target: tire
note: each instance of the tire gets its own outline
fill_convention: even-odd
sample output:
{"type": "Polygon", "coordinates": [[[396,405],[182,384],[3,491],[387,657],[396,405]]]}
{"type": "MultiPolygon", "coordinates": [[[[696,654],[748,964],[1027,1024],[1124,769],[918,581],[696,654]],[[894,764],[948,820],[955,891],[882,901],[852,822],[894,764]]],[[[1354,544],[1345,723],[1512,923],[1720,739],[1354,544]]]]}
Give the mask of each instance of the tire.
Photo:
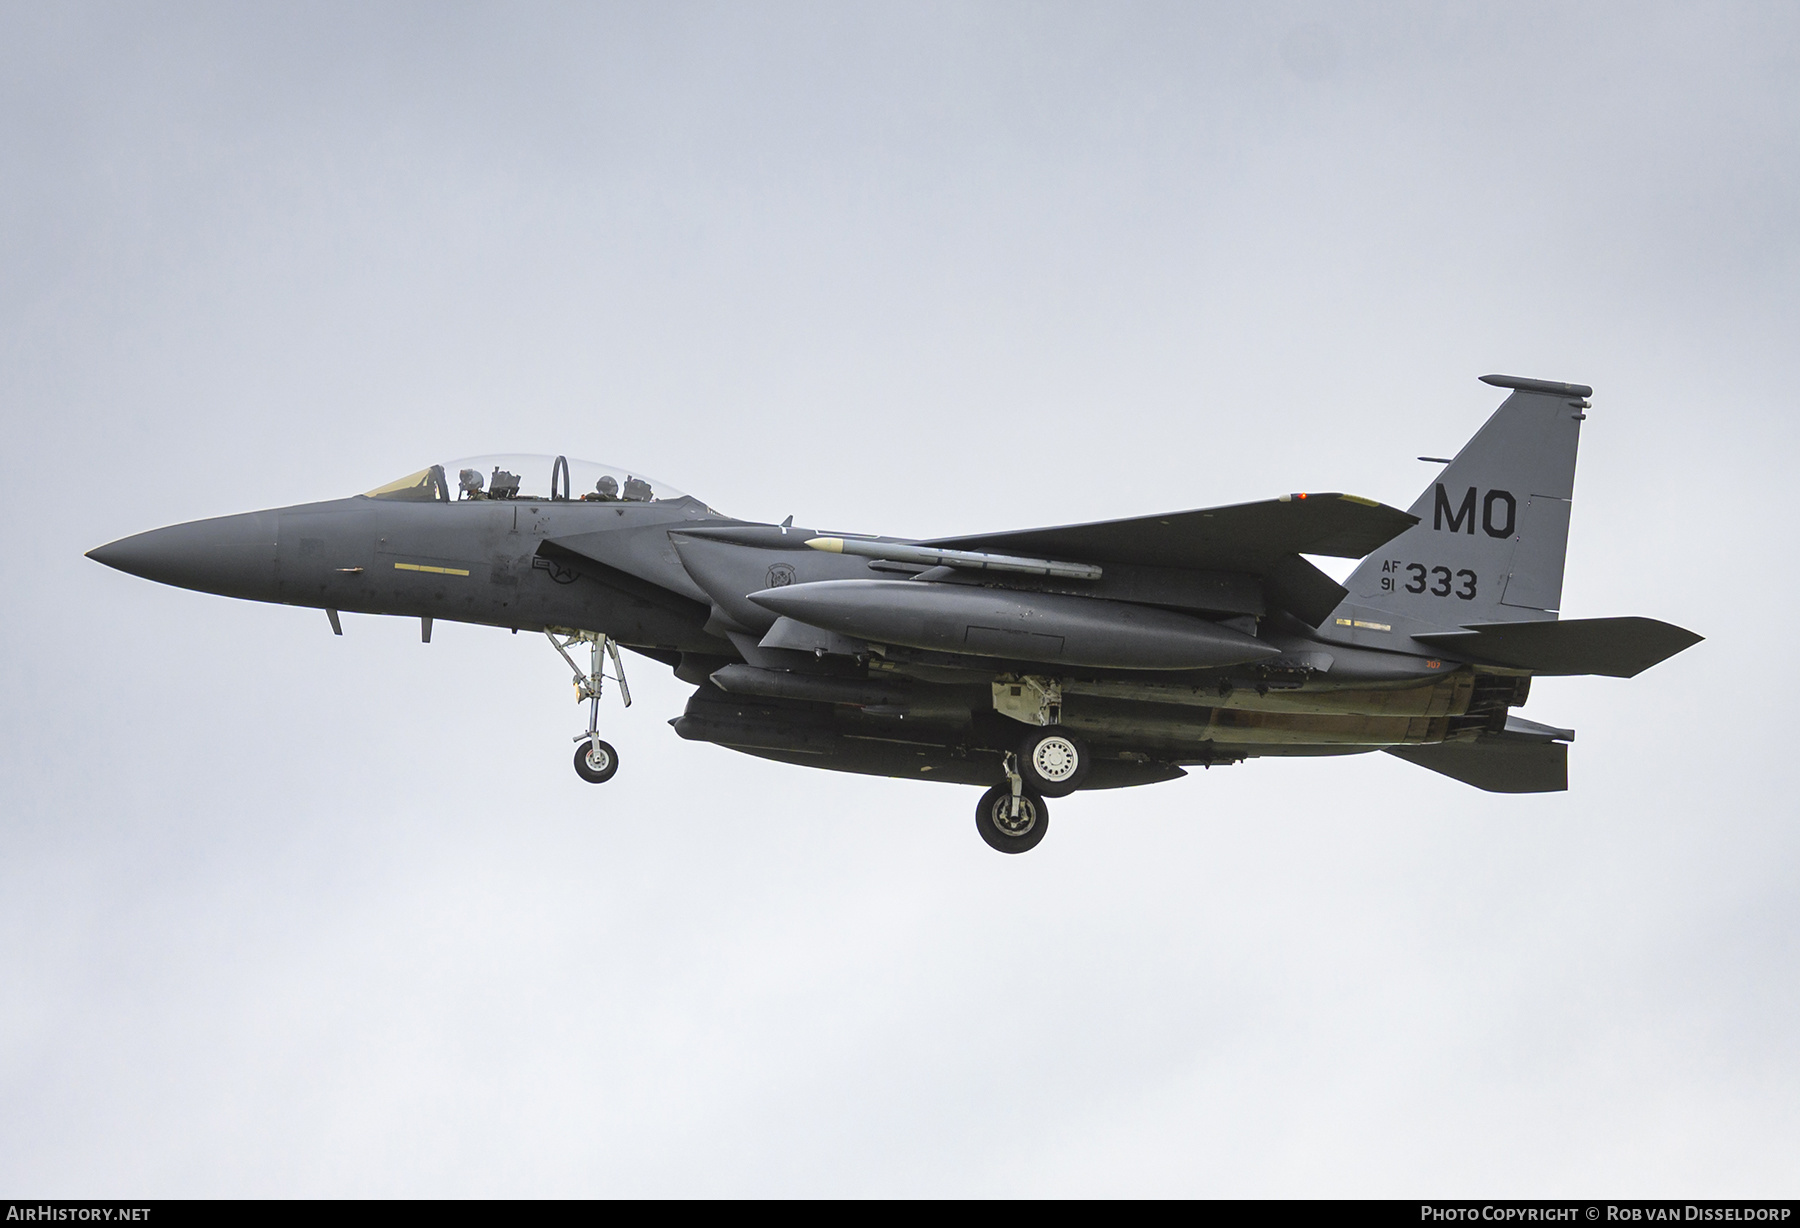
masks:
{"type": "Polygon", "coordinates": [[[1018,756],[1018,768],[1028,790],[1049,798],[1065,797],[1076,791],[1088,773],[1092,760],[1091,752],[1085,743],[1058,725],[1032,730],[1022,744],[1018,756]]]}
{"type": "Polygon", "coordinates": [[[608,782],[616,773],[619,765],[619,758],[614,746],[604,741],[599,741],[597,746],[585,740],[576,746],[574,761],[575,770],[582,779],[594,785],[608,782]],[[592,754],[597,749],[598,755],[592,754]]]}
{"type": "Polygon", "coordinates": [[[1023,793],[1019,826],[1024,830],[1017,830],[1010,815],[1011,787],[1003,783],[988,790],[978,804],[976,812],[977,829],[986,843],[999,852],[1013,854],[1026,852],[1036,847],[1043,839],[1048,827],[1048,807],[1043,798],[1028,790],[1023,793]]]}

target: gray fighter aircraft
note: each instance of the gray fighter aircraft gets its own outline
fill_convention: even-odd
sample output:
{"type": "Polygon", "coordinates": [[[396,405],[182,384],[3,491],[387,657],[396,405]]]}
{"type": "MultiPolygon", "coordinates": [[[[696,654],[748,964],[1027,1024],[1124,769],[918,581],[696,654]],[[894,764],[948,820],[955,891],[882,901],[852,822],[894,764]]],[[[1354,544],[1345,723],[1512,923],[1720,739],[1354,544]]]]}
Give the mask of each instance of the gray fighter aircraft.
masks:
{"type": "Polygon", "coordinates": [[[1300,492],[1261,502],[1109,521],[923,541],[739,521],[636,473],[559,457],[487,456],[432,466],[359,496],[174,525],[97,547],[88,556],[127,573],[208,593],[321,608],[341,635],[340,611],[420,618],[425,641],[439,618],[544,634],[572,668],[589,727],[575,738],[575,770],[594,784],[613,777],[619,757],[598,731],[606,664],[629,706],[620,647],[660,662],[697,688],[673,727],[679,736],[779,761],[834,770],[985,786],[976,825],[989,845],[1009,854],[1034,848],[1047,831],[1047,797],[1163,781],[1252,758],[1385,752],[1479,788],[1503,793],[1565,790],[1568,731],[1516,717],[1535,675],[1633,676],[1702,638],[1651,618],[1559,619],[1578,439],[1591,388],[1536,379],[1484,376],[1512,394],[1406,512],[1349,494],[1300,492]],[[1307,555],[1362,559],[1344,586],[1307,561],[1307,555]]]}

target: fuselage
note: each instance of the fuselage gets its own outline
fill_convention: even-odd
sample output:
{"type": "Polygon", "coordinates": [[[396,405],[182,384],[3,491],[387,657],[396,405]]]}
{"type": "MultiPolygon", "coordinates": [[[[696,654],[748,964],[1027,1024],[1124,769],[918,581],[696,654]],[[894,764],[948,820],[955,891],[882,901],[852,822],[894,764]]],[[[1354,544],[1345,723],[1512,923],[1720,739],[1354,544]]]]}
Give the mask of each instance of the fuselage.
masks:
{"type": "MultiPolygon", "coordinates": [[[[1142,609],[1152,633],[1178,618],[1253,646],[1255,658],[1243,667],[1184,669],[1062,665],[1059,720],[1103,748],[1116,748],[1142,777],[1149,763],[1211,763],[1267,754],[1339,754],[1446,738],[1464,723],[1488,721],[1495,697],[1522,702],[1521,679],[1486,680],[1440,655],[1378,649],[1329,638],[1291,618],[1238,616],[1228,627],[1185,613],[1033,593],[1030,582],[984,575],[982,585],[907,585],[878,560],[806,550],[807,531],[736,521],[687,496],[644,503],[554,498],[397,499],[361,495],[194,522],[140,534],[92,551],[98,561],[154,580],[221,595],[343,612],[459,622],[535,632],[550,629],[600,632],[671,667],[701,688],[677,732],[760,754],[805,754],[825,767],[822,746],[888,772],[897,746],[923,745],[985,755],[1010,726],[996,730],[991,692],[996,680],[1047,670],[1045,664],[876,643],[830,672],[880,682],[904,703],[848,703],[782,675],[814,666],[813,654],[762,647],[778,614],[745,598],[759,588],[856,583],[944,593],[965,605],[989,592],[996,608],[1087,606],[1142,609]],[[732,695],[707,682],[721,667],[745,666],[732,695]]],[[[965,771],[947,763],[937,779],[992,774],[986,762],[965,771]]]]}

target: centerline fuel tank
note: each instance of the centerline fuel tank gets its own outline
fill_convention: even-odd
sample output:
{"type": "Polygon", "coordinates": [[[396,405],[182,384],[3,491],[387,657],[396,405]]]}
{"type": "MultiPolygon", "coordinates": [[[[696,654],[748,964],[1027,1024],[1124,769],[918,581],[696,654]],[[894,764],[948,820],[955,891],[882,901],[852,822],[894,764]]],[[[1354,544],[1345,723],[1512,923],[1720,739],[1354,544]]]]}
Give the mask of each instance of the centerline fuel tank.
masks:
{"type": "Polygon", "coordinates": [[[1279,655],[1279,650],[1253,637],[1204,619],[1157,608],[1101,599],[909,580],[854,580],[803,583],[754,592],[749,599],[778,614],[860,640],[939,652],[1060,665],[1118,669],[1165,670],[1206,669],[1252,662],[1279,655]]]}

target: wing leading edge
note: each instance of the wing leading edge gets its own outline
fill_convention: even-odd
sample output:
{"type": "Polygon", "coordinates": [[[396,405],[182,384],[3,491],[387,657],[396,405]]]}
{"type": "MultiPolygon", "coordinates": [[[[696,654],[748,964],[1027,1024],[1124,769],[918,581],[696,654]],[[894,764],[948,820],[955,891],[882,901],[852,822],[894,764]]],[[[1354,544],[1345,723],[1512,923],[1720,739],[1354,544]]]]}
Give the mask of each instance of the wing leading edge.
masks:
{"type": "Polygon", "coordinates": [[[1361,559],[1419,521],[1407,512],[1356,496],[1333,492],[1289,495],[1259,502],[1106,521],[931,540],[920,544],[959,549],[984,549],[1053,555],[1086,561],[1228,571],[1258,571],[1286,555],[1303,554],[1361,559]]]}

